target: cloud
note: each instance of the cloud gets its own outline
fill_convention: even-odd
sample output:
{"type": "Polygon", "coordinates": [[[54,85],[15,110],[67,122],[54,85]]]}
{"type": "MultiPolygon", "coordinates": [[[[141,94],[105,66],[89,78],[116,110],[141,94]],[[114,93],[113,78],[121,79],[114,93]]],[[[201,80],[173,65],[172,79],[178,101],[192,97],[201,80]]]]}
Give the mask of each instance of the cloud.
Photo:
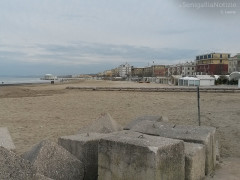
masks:
{"type": "MultiPolygon", "coordinates": [[[[71,74],[71,71],[77,67],[87,67],[89,72],[98,72],[107,68],[112,68],[121,64],[121,63],[128,62],[133,65],[137,66],[141,66],[146,65],[150,62],[154,61],[160,64],[169,64],[180,61],[185,60],[193,60],[198,50],[185,49],[165,48],[157,49],[148,47],[138,46],[123,45],[103,44],[96,43],[78,42],[67,44],[62,45],[56,44],[38,44],[23,46],[18,46],[12,47],[8,45],[0,47],[3,49],[11,49],[11,51],[4,51],[0,49],[1,56],[0,57],[1,66],[6,66],[3,62],[9,61],[8,66],[18,66],[19,64],[28,65],[25,67],[38,68],[38,71],[44,71],[44,67],[57,67],[60,74],[64,67],[65,68],[64,72],[71,74]]],[[[22,67],[21,65],[22,69],[27,69],[22,67]]]]}
{"type": "MultiPolygon", "coordinates": [[[[164,1],[148,0],[150,1],[138,0],[124,0],[118,1],[100,0],[93,0],[89,1],[81,0],[37,0],[33,1],[27,0],[0,0],[0,64],[2,69],[7,73],[12,73],[4,69],[20,66],[14,70],[20,73],[45,72],[46,69],[61,73],[69,73],[96,72],[115,67],[124,62],[128,62],[135,66],[144,66],[153,61],[160,64],[170,64],[181,61],[190,60],[194,60],[196,55],[217,50],[222,52],[235,53],[239,51],[238,45],[239,39],[239,25],[238,21],[239,7],[235,8],[237,15],[226,15],[228,18],[219,15],[219,10],[224,10],[221,8],[199,8],[187,7],[187,3],[198,3],[202,0],[186,0],[164,1]],[[211,9],[215,15],[211,16],[211,9]]],[[[213,0],[221,2],[225,0],[213,0]]]]}

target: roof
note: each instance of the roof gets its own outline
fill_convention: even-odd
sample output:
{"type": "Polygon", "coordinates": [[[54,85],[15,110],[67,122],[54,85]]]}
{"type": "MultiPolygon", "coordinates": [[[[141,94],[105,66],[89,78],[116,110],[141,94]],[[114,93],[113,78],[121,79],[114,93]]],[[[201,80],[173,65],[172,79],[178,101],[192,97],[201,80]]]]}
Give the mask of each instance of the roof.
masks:
{"type": "Polygon", "coordinates": [[[197,78],[201,80],[215,80],[215,78],[209,75],[196,75],[197,78]]]}
{"type": "Polygon", "coordinates": [[[229,77],[230,80],[235,79],[235,80],[240,79],[240,72],[232,72],[229,77]]]}
{"type": "Polygon", "coordinates": [[[179,79],[186,80],[201,80],[195,77],[184,77],[179,79]]]}

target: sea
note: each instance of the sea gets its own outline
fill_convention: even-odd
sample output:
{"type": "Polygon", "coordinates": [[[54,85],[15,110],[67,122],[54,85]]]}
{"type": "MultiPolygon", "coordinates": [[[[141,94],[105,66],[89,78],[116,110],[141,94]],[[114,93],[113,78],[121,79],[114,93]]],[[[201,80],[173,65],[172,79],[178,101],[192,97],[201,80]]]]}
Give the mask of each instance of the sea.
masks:
{"type": "Polygon", "coordinates": [[[0,75],[0,86],[3,85],[13,85],[17,84],[15,85],[28,84],[35,84],[50,83],[50,80],[41,80],[40,77],[1,77],[0,75]]]}

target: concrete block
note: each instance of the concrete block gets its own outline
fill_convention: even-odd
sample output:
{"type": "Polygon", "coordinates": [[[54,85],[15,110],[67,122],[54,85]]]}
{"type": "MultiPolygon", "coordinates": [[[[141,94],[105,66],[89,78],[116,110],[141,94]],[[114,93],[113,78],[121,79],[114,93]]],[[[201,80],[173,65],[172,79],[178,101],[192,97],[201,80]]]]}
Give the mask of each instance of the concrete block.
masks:
{"type": "Polygon", "coordinates": [[[34,178],[36,171],[36,170],[31,164],[29,161],[25,160],[18,156],[13,152],[3,147],[0,147],[0,179],[3,180],[29,180],[34,178]]]}
{"type": "Polygon", "coordinates": [[[122,129],[127,130],[129,130],[136,125],[143,121],[147,121],[158,122],[168,122],[168,118],[164,116],[154,115],[145,115],[143,116],[137,117],[137,118],[133,120],[122,129]]]}
{"type": "Polygon", "coordinates": [[[63,180],[68,179],[75,180],[79,180],[83,179],[84,175],[84,168],[82,162],[79,160],[65,149],[55,143],[51,142],[47,140],[44,140],[38,144],[33,147],[30,151],[23,154],[22,157],[27,160],[29,160],[32,164],[37,170],[37,173],[41,174],[47,177],[54,179],[63,180]]]}
{"type": "Polygon", "coordinates": [[[185,164],[184,145],[183,141],[165,138],[146,135],[139,133],[128,131],[123,131],[114,133],[106,137],[101,139],[99,143],[98,154],[98,168],[99,180],[112,180],[110,179],[119,180],[144,180],[148,179],[155,180],[172,179],[176,179],[180,180],[185,178],[185,172],[184,168],[185,164]]]}
{"type": "Polygon", "coordinates": [[[43,175],[37,173],[34,177],[33,180],[54,180],[43,175]]]}
{"type": "Polygon", "coordinates": [[[186,142],[184,143],[185,149],[185,180],[202,180],[205,176],[205,146],[201,144],[191,143],[186,143],[186,142]]]}
{"type": "Polygon", "coordinates": [[[9,150],[15,150],[15,146],[10,135],[7,127],[0,127],[0,146],[4,147],[9,150]]]}
{"type": "Polygon", "coordinates": [[[220,153],[219,146],[219,142],[220,141],[216,140],[216,161],[220,161],[220,153]]]}
{"type": "Polygon", "coordinates": [[[122,130],[122,126],[117,123],[110,115],[109,113],[103,113],[103,114],[91,124],[85,127],[81,128],[78,132],[78,134],[88,133],[92,132],[93,133],[109,133],[117,131],[121,131],[122,130]]]}
{"type": "Polygon", "coordinates": [[[210,173],[215,169],[216,161],[216,142],[215,137],[216,129],[212,127],[201,126],[179,125],[175,125],[171,126],[170,124],[168,125],[164,125],[160,122],[154,122],[147,121],[143,122],[140,122],[138,126],[135,126],[130,130],[146,134],[164,137],[169,138],[184,140],[186,142],[198,143],[201,144],[205,145],[206,154],[205,169],[205,173],[206,175],[210,173]]]}
{"type": "Polygon", "coordinates": [[[58,144],[60,145],[67,150],[72,154],[78,158],[81,162],[83,162],[85,168],[84,169],[84,178],[91,180],[96,180],[98,176],[98,145],[99,141],[101,138],[106,136],[106,134],[92,133],[87,133],[83,134],[80,134],[69,136],[60,137],[58,140],[58,144]]]}

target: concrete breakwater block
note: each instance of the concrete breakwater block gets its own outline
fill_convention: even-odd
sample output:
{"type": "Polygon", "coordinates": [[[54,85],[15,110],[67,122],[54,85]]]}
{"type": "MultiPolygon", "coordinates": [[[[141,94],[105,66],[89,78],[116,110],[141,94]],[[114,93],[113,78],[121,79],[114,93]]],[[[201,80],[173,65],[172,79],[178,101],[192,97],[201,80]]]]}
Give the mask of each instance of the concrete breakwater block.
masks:
{"type": "Polygon", "coordinates": [[[191,143],[186,143],[186,142],[184,143],[185,149],[185,180],[199,180],[204,179],[205,175],[205,146],[201,144],[191,143]]]}
{"type": "Polygon", "coordinates": [[[0,146],[4,147],[9,150],[15,150],[15,146],[10,135],[7,127],[0,127],[0,146]]]}
{"type": "Polygon", "coordinates": [[[80,134],[69,136],[60,137],[58,140],[58,144],[60,145],[67,150],[72,154],[78,158],[84,165],[84,177],[85,179],[96,180],[98,176],[98,144],[100,139],[106,136],[106,134],[92,133],[83,133],[85,134],[80,134]]]}
{"type": "Polygon", "coordinates": [[[129,180],[144,180],[149,179],[153,180],[174,179],[183,180],[185,177],[185,172],[184,168],[185,164],[184,145],[183,141],[159,137],[150,136],[135,132],[127,131],[120,131],[122,132],[117,132],[110,135],[101,139],[99,143],[98,154],[98,168],[99,180],[112,180],[110,179],[118,180],[122,179],[129,180]]]}
{"type": "Polygon", "coordinates": [[[145,116],[140,116],[133,120],[123,128],[125,130],[129,130],[136,125],[141,122],[144,121],[160,122],[168,122],[168,118],[164,116],[154,115],[143,115],[145,116]]]}
{"type": "Polygon", "coordinates": [[[29,161],[25,160],[18,156],[13,152],[3,147],[0,147],[0,179],[3,180],[19,180],[34,179],[35,173],[36,173],[36,169],[33,167],[29,161]]]}
{"type": "Polygon", "coordinates": [[[43,175],[37,173],[34,177],[33,180],[54,180],[50,178],[43,175]]]}
{"type": "Polygon", "coordinates": [[[117,131],[121,131],[122,130],[122,126],[117,123],[111,116],[109,113],[103,113],[103,114],[91,124],[82,128],[78,131],[78,134],[93,132],[94,133],[109,133],[117,131]]]}
{"type": "Polygon", "coordinates": [[[30,151],[23,154],[22,157],[27,160],[29,160],[36,169],[38,173],[42,174],[47,177],[54,179],[62,180],[69,179],[75,180],[79,180],[83,179],[84,173],[84,168],[82,162],[79,160],[65,149],[55,143],[51,142],[47,140],[45,140],[35,145],[30,151]]]}
{"type": "Polygon", "coordinates": [[[205,145],[206,160],[205,163],[205,173],[206,175],[210,173],[215,169],[216,161],[216,142],[215,137],[216,129],[212,127],[201,126],[181,125],[165,125],[160,122],[141,121],[138,125],[133,127],[131,130],[134,131],[150,135],[152,135],[169,138],[184,140],[186,142],[199,143],[205,145]]]}

